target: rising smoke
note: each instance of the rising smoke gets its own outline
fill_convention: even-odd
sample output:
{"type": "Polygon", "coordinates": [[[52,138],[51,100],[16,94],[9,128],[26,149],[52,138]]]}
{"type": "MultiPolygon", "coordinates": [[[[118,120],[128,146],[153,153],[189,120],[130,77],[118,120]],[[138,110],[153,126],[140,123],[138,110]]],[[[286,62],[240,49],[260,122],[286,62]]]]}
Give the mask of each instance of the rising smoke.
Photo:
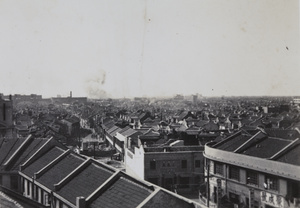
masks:
{"type": "Polygon", "coordinates": [[[108,95],[104,89],[103,91],[103,88],[105,84],[106,76],[106,72],[102,70],[99,70],[97,73],[93,74],[85,81],[85,85],[86,85],[85,89],[87,93],[89,98],[100,99],[104,98],[108,98],[108,95]]]}

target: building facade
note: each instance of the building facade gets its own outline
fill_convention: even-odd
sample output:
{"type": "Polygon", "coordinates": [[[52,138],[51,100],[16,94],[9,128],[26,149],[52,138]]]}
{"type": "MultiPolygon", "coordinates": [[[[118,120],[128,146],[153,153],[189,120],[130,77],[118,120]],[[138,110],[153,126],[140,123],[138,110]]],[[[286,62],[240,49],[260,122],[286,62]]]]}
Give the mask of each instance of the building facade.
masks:
{"type": "Polygon", "coordinates": [[[126,172],[131,175],[143,179],[177,193],[185,193],[198,192],[200,186],[203,182],[203,175],[204,171],[203,160],[203,147],[197,146],[182,146],[174,147],[170,146],[164,147],[145,147],[141,145],[139,147],[135,146],[133,149],[125,148],[125,156],[126,172]]]}
{"type": "Polygon", "coordinates": [[[205,145],[204,155],[206,163],[205,170],[207,181],[207,195],[208,203],[221,204],[228,202],[237,207],[271,208],[300,207],[300,167],[299,152],[300,148],[298,139],[291,138],[291,139],[271,137],[264,132],[260,131],[253,135],[250,135],[246,133],[240,132],[216,144],[211,143],[205,145]]]}

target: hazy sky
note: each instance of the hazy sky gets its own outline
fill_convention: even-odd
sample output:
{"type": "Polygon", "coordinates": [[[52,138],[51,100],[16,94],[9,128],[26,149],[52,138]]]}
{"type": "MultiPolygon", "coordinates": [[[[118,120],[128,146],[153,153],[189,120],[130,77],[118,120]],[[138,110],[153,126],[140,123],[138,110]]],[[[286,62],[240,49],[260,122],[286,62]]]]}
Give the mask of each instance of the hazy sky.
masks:
{"type": "Polygon", "coordinates": [[[32,93],[41,94],[45,97],[60,95],[67,96],[71,90],[74,96],[100,97],[106,95],[113,97],[156,96],[199,93],[206,96],[227,95],[300,95],[299,0],[126,0],[0,0],[0,92],[7,94],[28,94],[32,93]]]}

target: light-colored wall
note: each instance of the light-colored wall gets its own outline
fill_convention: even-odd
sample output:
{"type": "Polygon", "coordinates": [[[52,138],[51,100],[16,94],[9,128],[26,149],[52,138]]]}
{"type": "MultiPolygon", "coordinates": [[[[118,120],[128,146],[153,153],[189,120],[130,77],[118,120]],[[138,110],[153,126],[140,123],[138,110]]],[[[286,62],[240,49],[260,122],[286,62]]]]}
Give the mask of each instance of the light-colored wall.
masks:
{"type": "Polygon", "coordinates": [[[144,151],[142,146],[139,148],[135,147],[135,154],[126,148],[125,151],[125,161],[126,173],[134,177],[137,177],[141,179],[145,179],[145,174],[144,169],[145,171],[144,164],[144,151]]]}

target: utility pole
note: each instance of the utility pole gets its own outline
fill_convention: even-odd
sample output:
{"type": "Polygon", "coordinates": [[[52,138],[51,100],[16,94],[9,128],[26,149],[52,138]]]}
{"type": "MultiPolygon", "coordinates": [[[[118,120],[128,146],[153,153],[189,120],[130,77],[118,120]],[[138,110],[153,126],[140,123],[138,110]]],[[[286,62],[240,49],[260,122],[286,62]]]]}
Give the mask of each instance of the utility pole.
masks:
{"type": "Polygon", "coordinates": [[[210,188],[209,181],[210,175],[209,177],[210,171],[210,162],[207,158],[206,161],[207,175],[206,177],[207,181],[207,207],[211,206],[209,205],[210,197],[210,188]]]}

